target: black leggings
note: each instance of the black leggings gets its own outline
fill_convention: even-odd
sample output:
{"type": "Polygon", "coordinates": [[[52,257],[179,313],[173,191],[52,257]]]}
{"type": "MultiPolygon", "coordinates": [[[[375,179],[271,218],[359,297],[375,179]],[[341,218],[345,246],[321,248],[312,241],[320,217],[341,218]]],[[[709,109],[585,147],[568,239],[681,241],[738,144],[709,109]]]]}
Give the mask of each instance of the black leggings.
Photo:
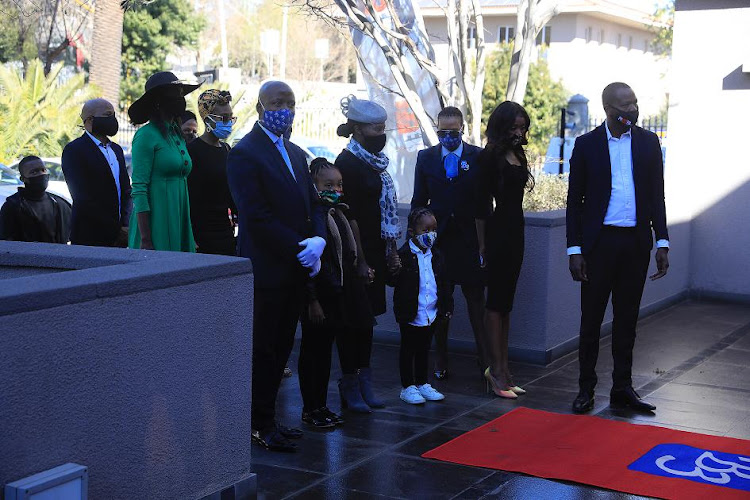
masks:
{"type": "Polygon", "coordinates": [[[399,362],[401,382],[404,388],[414,385],[423,385],[427,383],[429,349],[431,344],[435,326],[435,322],[432,325],[424,327],[418,327],[407,324],[400,324],[401,341],[399,355],[399,362]]]}
{"type": "Polygon", "coordinates": [[[336,335],[336,341],[341,369],[344,374],[355,374],[359,368],[368,368],[370,364],[373,334],[373,326],[367,327],[350,327],[339,331],[336,335]]]}

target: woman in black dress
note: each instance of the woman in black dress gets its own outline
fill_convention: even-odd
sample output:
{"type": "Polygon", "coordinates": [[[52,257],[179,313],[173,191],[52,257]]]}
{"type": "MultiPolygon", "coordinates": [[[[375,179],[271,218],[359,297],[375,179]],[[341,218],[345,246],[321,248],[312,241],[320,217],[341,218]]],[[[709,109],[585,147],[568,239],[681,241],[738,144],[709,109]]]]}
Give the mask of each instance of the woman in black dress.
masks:
{"type": "MultiPolygon", "coordinates": [[[[385,282],[388,266],[397,269],[400,265],[396,244],[401,235],[397,211],[397,200],[394,184],[387,170],[389,159],[381,152],[386,143],[385,124],[387,117],[385,109],[373,101],[360,100],[351,96],[342,100],[342,110],[348,121],[339,126],[337,132],[341,137],[351,137],[349,144],[336,159],[335,165],[341,173],[353,231],[357,233],[362,247],[358,254],[358,276],[368,282],[367,291],[373,315],[378,316],[386,311],[385,282]]],[[[376,398],[372,390],[370,370],[370,360],[373,330],[372,326],[352,335],[350,339],[357,342],[358,381],[362,397],[370,408],[381,408],[385,405],[376,398]]],[[[342,386],[342,397],[347,393],[348,385],[342,386]]],[[[344,349],[349,353],[353,349],[344,349]]]]}
{"type": "Polygon", "coordinates": [[[236,120],[230,103],[232,98],[230,92],[211,89],[201,94],[198,101],[199,113],[205,127],[204,134],[190,143],[187,148],[193,163],[193,168],[188,180],[191,218],[197,251],[201,253],[231,255],[236,255],[236,246],[233,223],[228,211],[236,217],[236,209],[228,186],[226,170],[227,157],[230,147],[222,140],[228,137],[236,120]]]}
{"type": "Polygon", "coordinates": [[[514,384],[508,365],[508,340],[510,315],[524,253],[524,217],[522,205],[525,190],[533,188],[534,180],[529,168],[523,145],[527,143],[526,137],[531,121],[523,107],[513,102],[507,101],[500,104],[490,116],[486,130],[487,144],[479,159],[480,169],[477,218],[476,222],[480,255],[488,270],[488,290],[486,306],[485,323],[493,365],[485,370],[485,375],[495,394],[505,398],[513,399],[526,392],[514,384]]]}

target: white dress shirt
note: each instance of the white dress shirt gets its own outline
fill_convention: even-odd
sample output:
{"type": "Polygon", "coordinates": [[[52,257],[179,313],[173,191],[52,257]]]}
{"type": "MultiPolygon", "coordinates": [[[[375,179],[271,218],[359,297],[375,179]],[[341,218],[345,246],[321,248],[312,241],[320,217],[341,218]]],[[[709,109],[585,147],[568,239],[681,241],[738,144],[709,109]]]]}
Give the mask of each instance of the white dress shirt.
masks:
{"type": "Polygon", "coordinates": [[[430,249],[424,251],[411,240],[409,244],[411,251],[417,256],[420,277],[417,312],[416,316],[410,325],[418,327],[423,327],[431,325],[435,320],[437,316],[437,285],[432,264],[432,253],[430,249]]]}
{"type": "Polygon", "coordinates": [[[292,165],[284,144],[283,137],[277,135],[270,131],[264,126],[259,122],[258,123],[260,126],[272,141],[281,155],[289,170],[293,178],[296,180],[296,176],[293,169],[292,165]]]}
{"type": "Polygon", "coordinates": [[[121,196],[120,173],[120,165],[116,154],[111,146],[111,142],[104,143],[86,130],[86,134],[87,134],[98,148],[108,162],[112,174],[115,182],[118,196],[117,198],[118,202],[118,213],[122,215],[121,208],[121,196]]]}
{"type": "MultiPolygon", "coordinates": [[[[636,204],[632,157],[632,130],[630,129],[618,138],[612,135],[605,120],[605,127],[607,138],[611,169],[611,195],[603,223],[604,225],[620,227],[635,227],[637,222],[636,217],[636,204]]],[[[568,247],[567,255],[581,254],[581,246],[568,247]]],[[[669,240],[657,240],[657,248],[669,248],[669,240]]]]}

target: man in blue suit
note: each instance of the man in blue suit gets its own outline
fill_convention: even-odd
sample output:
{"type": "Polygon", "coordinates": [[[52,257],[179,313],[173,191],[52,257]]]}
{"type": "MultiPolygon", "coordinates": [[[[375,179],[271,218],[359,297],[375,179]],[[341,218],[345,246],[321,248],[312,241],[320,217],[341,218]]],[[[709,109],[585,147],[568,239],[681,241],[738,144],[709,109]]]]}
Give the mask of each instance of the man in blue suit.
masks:
{"type": "MultiPolygon", "coordinates": [[[[462,141],[463,115],[457,107],[445,107],[438,115],[438,136],[440,144],[419,152],[415,169],[415,183],[411,207],[429,207],[435,215],[438,223],[438,236],[436,244],[444,254],[452,291],[456,283],[460,285],[466,300],[469,318],[476,341],[479,367],[482,372],[489,364],[483,321],[485,302],[483,265],[480,261],[474,213],[476,185],[479,168],[477,164],[482,149],[462,141]]],[[[444,321],[436,327],[435,334],[437,355],[435,374],[437,378],[444,378],[447,373],[447,340],[449,321],[444,321]]]]}
{"type": "Polygon", "coordinates": [[[85,133],[65,146],[62,155],[62,169],[73,200],[71,238],[71,244],[92,246],[127,247],[128,225],[132,208],[130,179],[127,171],[122,148],[108,138],[117,134],[119,126],[112,104],[103,99],[91,99],[84,104],[81,114],[85,133]]]}
{"type": "Polygon", "coordinates": [[[252,259],[254,274],[254,288],[252,406],[252,440],[270,450],[292,452],[297,448],[290,440],[303,436],[300,430],[278,425],[275,414],[276,398],[285,367],[293,345],[295,331],[302,309],[306,280],[320,271],[320,257],[325,246],[325,214],[310,176],[303,151],[284,137],[294,123],[295,97],[291,88],[283,82],[271,81],[261,86],[256,109],[260,118],[254,127],[230,152],[227,165],[229,187],[239,212],[238,255],[252,259]]]}

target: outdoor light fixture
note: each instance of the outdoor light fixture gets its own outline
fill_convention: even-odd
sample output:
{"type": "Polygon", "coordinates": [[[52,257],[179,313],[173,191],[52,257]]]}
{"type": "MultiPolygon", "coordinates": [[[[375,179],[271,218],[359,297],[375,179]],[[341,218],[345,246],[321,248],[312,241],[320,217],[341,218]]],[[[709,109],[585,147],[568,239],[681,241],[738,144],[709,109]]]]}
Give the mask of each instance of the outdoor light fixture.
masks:
{"type": "Polygon", "coordinates": [[[73,463],[67,464],[44,471],[5,485],[5,500],[88,500],[88,471],[87,467],[73,463]]]}

